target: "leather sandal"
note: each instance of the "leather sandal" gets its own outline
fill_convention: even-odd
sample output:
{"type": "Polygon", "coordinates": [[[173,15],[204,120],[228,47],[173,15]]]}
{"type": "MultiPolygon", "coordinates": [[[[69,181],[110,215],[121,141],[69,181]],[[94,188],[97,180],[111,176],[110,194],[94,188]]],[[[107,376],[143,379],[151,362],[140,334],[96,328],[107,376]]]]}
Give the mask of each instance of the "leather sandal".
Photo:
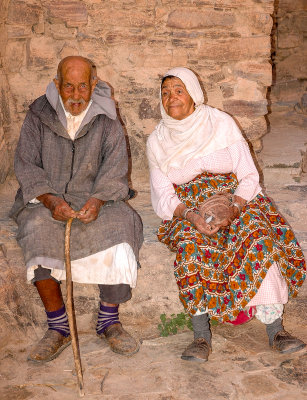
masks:
{"type": "Polygon", "coordinates": [[[203,362],[207,361],[211,348],[206,339],[202,338],[197,338],[188,346],[182,354],[181,359],[190,361],[203,362]]]}
{"type": "Polygon", "coordinates": [[[139,342],[134,339],[127,331],[126,332],[120,323],[116,323],[107,327],[103,333],[97,336],[105,339],[109,345],[112,351],[116,353],[128,356],[132,355],[138,352],[140,347],[139,342]]]}
{"type": "Polygon", "coordinates": [[[296,338],[287,332],[285,331],[279,331],[274,337],[273,342],[271,348],[283,354],[286,353],[291,353],[299,351],[305,347],[306,345],[303,341],[297,338],[296,338]]]}
{"type": "Polygon", "coordinates": [[[28,356],[26,360],[37,363],[43,363],[48,362],[56,358],[65,348],[71,344],[71,336],[65,337],[58,332],[54,330],[48,329],[43,337],[28,356]]]}

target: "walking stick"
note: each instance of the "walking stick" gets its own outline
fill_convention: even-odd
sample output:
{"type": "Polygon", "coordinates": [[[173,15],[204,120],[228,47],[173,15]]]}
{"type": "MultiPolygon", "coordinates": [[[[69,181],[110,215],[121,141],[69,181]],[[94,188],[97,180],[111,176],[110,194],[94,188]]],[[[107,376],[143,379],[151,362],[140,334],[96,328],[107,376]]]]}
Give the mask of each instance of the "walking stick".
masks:
{"type": "Polygon", "coordinates": [[[75,366],[80,397],[84,396],[82,367],[81,361],[79,345],[77,329],[76,320],[74,309],[73,294],[73,287],[71,270],[70,251],[70,241],[71,225],[74,218],[69,218],[66,223],[65,236],[65,256],[66,278],[66,303],[67,313],[69,324],[72,341],[72,346],[75,366]]]}

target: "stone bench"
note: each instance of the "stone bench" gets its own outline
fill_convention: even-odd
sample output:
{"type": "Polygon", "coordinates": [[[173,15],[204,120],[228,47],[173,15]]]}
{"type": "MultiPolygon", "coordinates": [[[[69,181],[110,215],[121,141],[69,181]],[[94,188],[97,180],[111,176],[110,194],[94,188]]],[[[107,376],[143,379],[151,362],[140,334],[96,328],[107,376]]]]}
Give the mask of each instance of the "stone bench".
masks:
{"type": "MultiPolygon", "coordinates": [[[[142,218],[144,227],[144,243],[140,252],[140,260],[141,268],[138,272],[138,281],[131,300],[120,307],[122,322],[140,337],[154,337],[158,335],[158,327],[161,313],[171,314],[181,313],[183,309],[178,298],[178,292],[173,273],[173,265],[175,254],[171,252],[157,240],[156,233],[160,220],[155,214],[151,206],[150,197],[150,190],[147,175],[133,179],[133,188],[137,190],[137,195],[135,199],[130,200],[131,206],[136,209],[142,218]]],[[[3,334],[9,334],[12,330],[21,332],[30,328],[37,330],[38,337],[45,328],[45,314],[39,297],[36,290],[33,286],[26,283],[25,268],[22,253],[15,239],[16,229],[15,223],[8,219],[7,215],[13,200],[16,189],[16,182],[11,181],[0,187],[0,266],[1,270],[0,279],[0,300],[2,305],[0,311],[0,322],[3,334]]],[[[274,189],[272,193],[268,192],[275,200],[280,210],[295,230],[298,239],[307,255],[307,221],[304,185],[293,188],[274,189]]],[[[96,285],[80,284],[74,284],[74,298],[79,332],[90,333],[94,332],[99,300],[99,293],[96,285]]],[[[305,283],[299,296],[303,301],[307,295],[307,286],[305,283]]],[[[61,287],[65,294],[65,281],[61,287]]]]}
{"type": "MultiPolygon", "coordinates": [[[[157,240],[156,233],[160,220],[154,213],[150,203],[149,185],[144,180],[136,183],[134,187],[138,193],[135,199],[130,200],[131,205],[141,215],[144,227],[144,243],[140,252],[140,261],[141,267],[138,271],[138,281],[131,300],[120,307],[122,322],[140,336],[146,337],[157,336],[158,332],[157,327],[160,321],[160,314],[165,313],[170,314],[182,311],[178,296],[177,287],[173,275],[173,261],[175,256],[157,240]]],[[[43,307],[36,290],[33,286],[26,283],[26,272],[22,252],[16,241],[16,224],[7,216],[13,200],[17,185],[15,181],[10,181],[0,187],[0,202],[1,206],[0,219],[1,223],[0,238],[0,261],[1,265],[0,286],[0,300],[3,305],[0,310],[0,321],[8,328],[3,330],[9,332],[16,329],[21,332],[31,327],[40,330],[44,329],[46,319],[43,307]]],[[[96,285],[74,283],[74,290],[75,307],[79,332],[87,333],[93,332],[96,322],[99,299],[99,292],[96,285]]],[[[65,295],[65,282],[63,282],[62,290],[65,295]]]]}

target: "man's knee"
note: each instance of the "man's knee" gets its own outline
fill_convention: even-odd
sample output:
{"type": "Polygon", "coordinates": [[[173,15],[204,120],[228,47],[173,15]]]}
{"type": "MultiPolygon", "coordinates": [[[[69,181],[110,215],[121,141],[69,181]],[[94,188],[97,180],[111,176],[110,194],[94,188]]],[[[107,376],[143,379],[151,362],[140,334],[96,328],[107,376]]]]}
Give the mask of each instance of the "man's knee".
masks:
{"type": "Polygon", "coordinates": [[[114,304],[118,304],[123,303],[131,299],[132,295],[132,293],[130,285],[126,284],[122,284],[110,285],[99,284],[100,296],[100,300],[107,303],[114,304]]]}
{"type": "Polygon", "coordinates": [[[56,282],[61,283],[53,277],[51,275],[51,270],[47,268],[45,268],[40,265],[38,265],[38,269],[37,267],[34,271],[34,277],[31,282],[31,283],[35,284],[35,282],[50,279],[54,280],[56,282]]]}

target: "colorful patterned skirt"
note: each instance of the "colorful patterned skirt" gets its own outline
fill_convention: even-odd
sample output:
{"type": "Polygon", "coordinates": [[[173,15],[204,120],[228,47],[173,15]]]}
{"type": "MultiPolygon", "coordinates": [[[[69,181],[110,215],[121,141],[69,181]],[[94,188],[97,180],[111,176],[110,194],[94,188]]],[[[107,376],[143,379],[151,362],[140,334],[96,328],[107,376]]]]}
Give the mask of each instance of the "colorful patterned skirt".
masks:
{"type": "MultiPolygon", "coordinates": [[[[158,239],[172,251],[176,252],[176,258],[174,264],[174,272],[179,291],[179,297],[186,311],[192,316],[198,311],[204,312],[208,311],[211,319],[225,322],[234,320],[256,294],[271,265],[276,261],[279,265],[281,274],[286,280],[289,291],[289,296],[296,297],[299,287],[303,284],[306,273],[306,266],[303,254],[293,232],[267,196],[259,194],[243,208],[240,217],[234,220],[230,226],[220,229],[215,235],[210,237],[200,233],[196,230],[193,224],[179,217],[175,217],[171,220],[164,220],[158,230],[158,239]]],[[[198,206],[206,199],[216,193],[223,191],[234,192],[238,184],[235,174],[216,174],[204,173],[185,184],[173,186],[180,200],[188,207],[196,211],[198,206]]]]}

